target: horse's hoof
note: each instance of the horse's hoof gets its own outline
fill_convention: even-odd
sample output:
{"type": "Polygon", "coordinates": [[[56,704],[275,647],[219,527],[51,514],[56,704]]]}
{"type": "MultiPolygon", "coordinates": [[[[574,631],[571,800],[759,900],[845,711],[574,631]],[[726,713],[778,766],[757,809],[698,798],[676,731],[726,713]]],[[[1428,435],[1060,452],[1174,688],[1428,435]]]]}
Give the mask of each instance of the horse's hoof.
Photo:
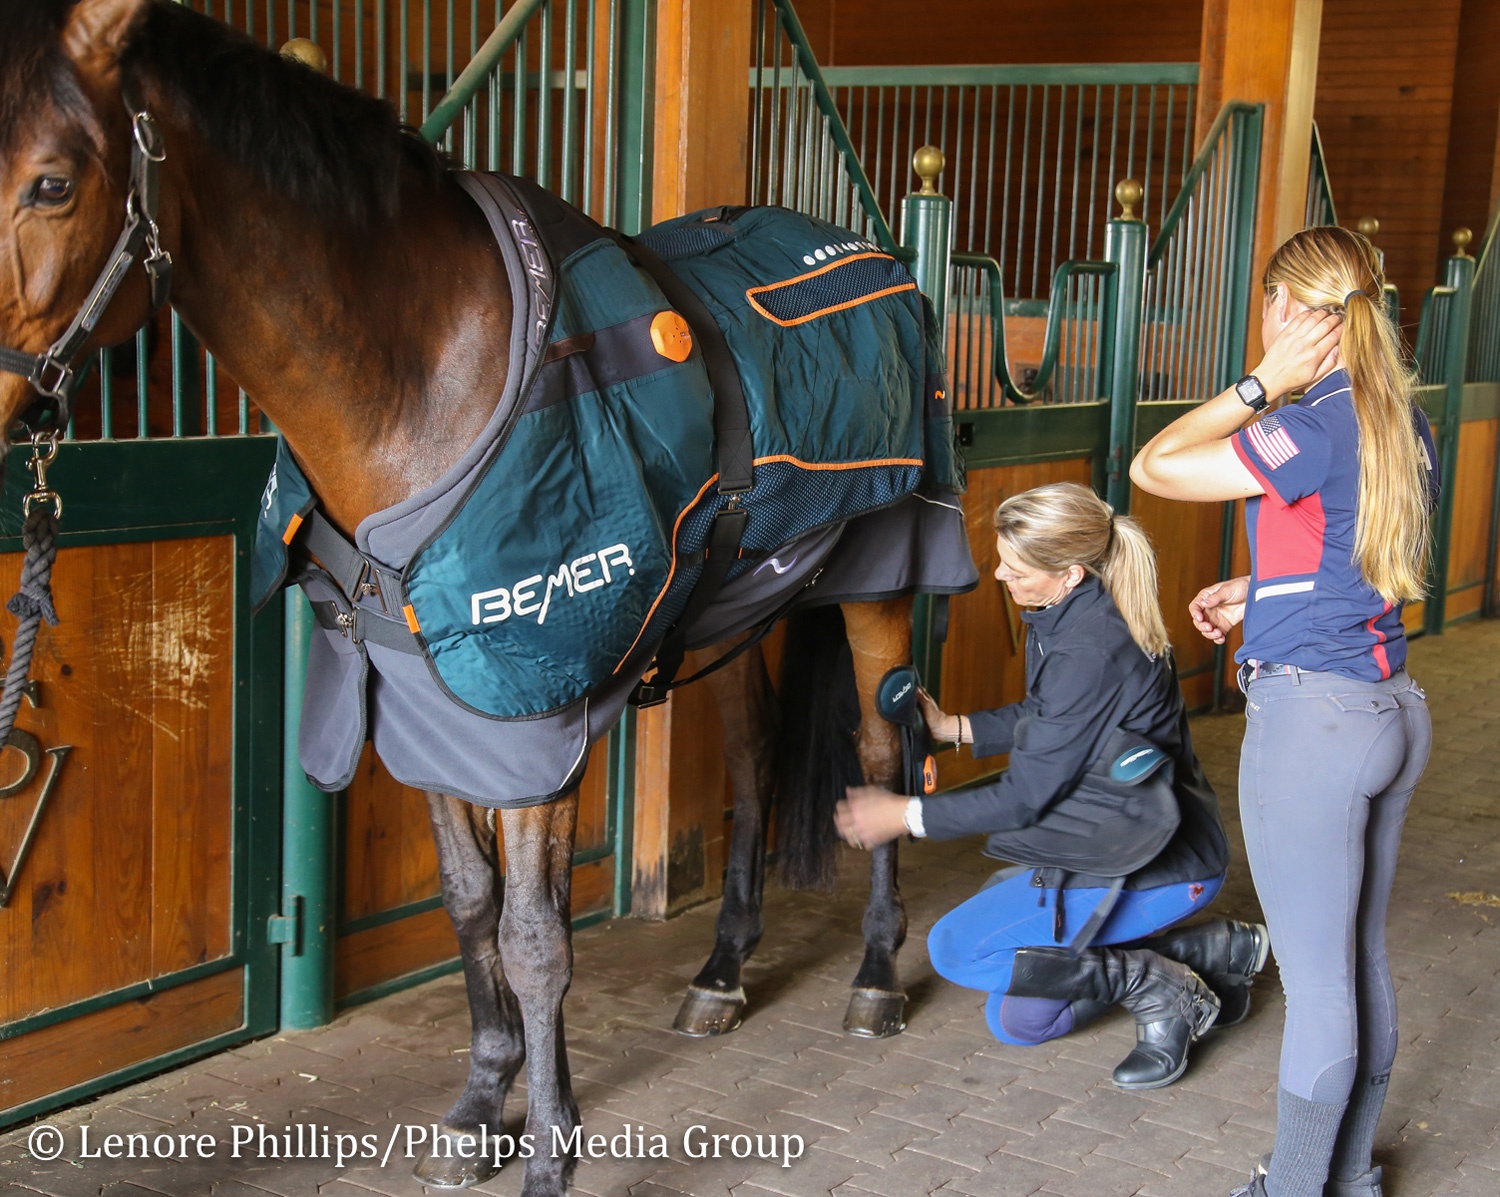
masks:
{"type": "Polygon", "coordinates": [[[439,1143],[430,1148],[414,1168],[413,1174],[422,1184],[439,1188],[467,1188],[492,1178],[499,1170],[488,1157],[464,1158],[454,1140],[455,1136],[470,1140],[463,1148],[472,1154],[481,1134],[477,1131],[461,1131],[443,1125],[438,1130],[439,1143]]]}
{"type": "Polygon", "coordinates": [[[904,1015],[906,996],[903,992],[894,992],[856,987],[851,994],[843,1024],[844,1030],[853,1035],[870,1038],[881,1038],[896,1035],[905,1029],[906,1024],[904,1015]]]}
{"type": "Polygon", "coordinates": [[[720,994],[691,985],[673,1023],[673,1030],[688,1037],[709,1037],[731,1032],[739,1026],[745,1005],[745,997],[742,987],[720,994]]]}

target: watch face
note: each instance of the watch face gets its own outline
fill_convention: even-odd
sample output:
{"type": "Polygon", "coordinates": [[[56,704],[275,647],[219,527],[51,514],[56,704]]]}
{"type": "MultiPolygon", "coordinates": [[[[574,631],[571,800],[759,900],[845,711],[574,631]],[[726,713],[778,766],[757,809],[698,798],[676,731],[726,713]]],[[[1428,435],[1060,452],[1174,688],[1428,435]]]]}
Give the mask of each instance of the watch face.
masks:
{"type": "Polygon", "coordinates": [[[1266,393],[1261,383],[1252,375],[1247,375],[1235,384],[1235,388],[1242,401],[1248,406],[1257,409],[1264,407],[1267,403],[1266,393]]]}

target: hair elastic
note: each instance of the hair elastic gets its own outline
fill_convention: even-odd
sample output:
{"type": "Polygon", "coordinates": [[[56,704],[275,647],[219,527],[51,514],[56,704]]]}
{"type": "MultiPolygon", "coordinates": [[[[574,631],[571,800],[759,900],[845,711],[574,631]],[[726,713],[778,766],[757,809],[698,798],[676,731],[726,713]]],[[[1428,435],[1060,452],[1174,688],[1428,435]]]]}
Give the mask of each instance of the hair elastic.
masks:
{"type": "Polygon", "coordinates": [[[1347,293],[1344,298],[1343,305],[1347,310],[1351,298],[1357,295],[1365,295],[1363,288],[1357,288],[1347,293]]]}

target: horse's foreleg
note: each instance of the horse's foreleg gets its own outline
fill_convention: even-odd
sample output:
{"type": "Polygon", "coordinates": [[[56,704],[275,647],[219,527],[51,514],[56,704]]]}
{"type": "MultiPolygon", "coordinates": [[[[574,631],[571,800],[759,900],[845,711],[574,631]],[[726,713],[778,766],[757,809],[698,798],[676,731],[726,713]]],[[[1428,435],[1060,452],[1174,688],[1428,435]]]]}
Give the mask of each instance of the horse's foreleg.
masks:
{"type": "Polygon", "coordinates": [[[520,1009],[502,970],[498,946],[498,931],[503,895],[492,812],[463,800],[431,792],[426,795],[437,852],[444,902],[459,941],[471,1017],[471,1041],[468,1082],[437,1133],[446,1141],[433,1145],[414,1169],[417,1179],[434,1186],[459,1187],[479,1183],[495,1172],[493,1161],[463,1158],[473,1149],[458,1150],[461,1135],[500,1134],[504,1100],[525,1058],[520,1009]]]}
{"type": "MultiPolygon", "coordinates": [[[[899,730],[883,719],[874,706],[879,681],[891,667],[911,661],[911,599],[907,598],[870,603],[846,604],[843,608],[852,655],[861,711],[858,752],[866,783],[894,789],[902,772],[899,730]]],[[[872,851],[870,896],[862,922],[866,951],[855,979],[844,1022],[845,1030],[858,1036],[881,1037],[897,1034],[905,1027],[905,995],[898,978],[897,953],[906,935],[906,916],[897,881],[897,843],[891,842],[872,851]]]]}
{"type": "Polygon", "coordinates": [[[718,1035],[738,1027],[745,1004],[740,970],[761,939],[766,819],[773,783],[777,701],[758,645],[707,679],[717,699],[724,726],[726,763],[733,789],[733,820],[727,870],[713,953],[692,982],[674,1023],[674,1030],[690,1036],[718,1035]]]}
{"type": "Polygon", "coordinates": [[[507,867],[506,893],[499,928],[500,956],[523,1016],[527,1066],[528,1111],[525,1129],[535,1152],[526,1162],[521,1197],[561,1197],[577,1159],[572,1150],[563,1147],[579,1124],[579,1113],[571,1090],[561,1006],[571,981],[572,961],[570,906],[572,856],[578,798],[576,789],[553,803],[501,812],[507,867]]]}

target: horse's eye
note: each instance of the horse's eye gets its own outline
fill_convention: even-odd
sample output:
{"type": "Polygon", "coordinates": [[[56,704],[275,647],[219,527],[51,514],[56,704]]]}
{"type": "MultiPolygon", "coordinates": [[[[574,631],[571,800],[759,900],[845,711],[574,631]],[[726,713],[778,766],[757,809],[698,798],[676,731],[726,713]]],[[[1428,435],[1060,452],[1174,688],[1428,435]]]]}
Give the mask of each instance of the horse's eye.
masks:
{"type": "Polygon", "coordinates": [[[36,202],[42,206],[58,206],[67,202],[73,193],[73,181],[65,176],[45,176],[37,181],[34,192],[36,202]]]}

